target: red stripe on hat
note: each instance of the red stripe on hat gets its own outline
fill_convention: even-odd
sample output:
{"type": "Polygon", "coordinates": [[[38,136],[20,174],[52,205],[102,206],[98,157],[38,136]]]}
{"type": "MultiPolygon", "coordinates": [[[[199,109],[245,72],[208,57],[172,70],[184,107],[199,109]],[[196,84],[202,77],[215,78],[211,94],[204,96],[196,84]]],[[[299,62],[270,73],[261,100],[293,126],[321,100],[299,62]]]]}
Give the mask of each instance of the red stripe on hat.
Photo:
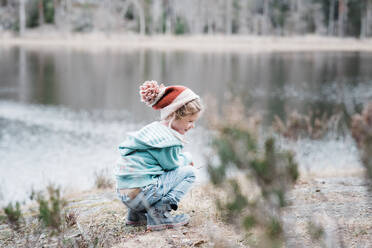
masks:
{"type": "Polygon", "coordinates": [[[161,109],[167,106],[173,102],[177,97],[180,94],[185,90],[187,89],[186,87],[182,86],[169,86],[165,91],[164,95],[162,96],[158,102],[154,105],[152,107],[157,110],[161,109]]]}

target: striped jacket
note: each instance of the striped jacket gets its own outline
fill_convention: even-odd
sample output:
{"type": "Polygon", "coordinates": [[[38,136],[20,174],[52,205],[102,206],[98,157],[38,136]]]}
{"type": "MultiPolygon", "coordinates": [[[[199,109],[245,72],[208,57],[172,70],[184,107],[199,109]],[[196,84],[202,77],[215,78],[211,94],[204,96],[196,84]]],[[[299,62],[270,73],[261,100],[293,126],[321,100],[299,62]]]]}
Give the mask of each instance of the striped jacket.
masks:
{"type": "Polygon", "coordinates": [[[116,166],[115,175],[118,189],[127,188],[142,187],[155,182],[157,177],[167,171],[172,170],[180,166],[188,165],[192,161],[189,155],[182,152],[183,146],[180,136],[175,130],[167,127],[159,122],[154,122],[135,132],[128,133],[124,142],[120,144],[119,149],[121,156],[117,162],[116,166]]]}

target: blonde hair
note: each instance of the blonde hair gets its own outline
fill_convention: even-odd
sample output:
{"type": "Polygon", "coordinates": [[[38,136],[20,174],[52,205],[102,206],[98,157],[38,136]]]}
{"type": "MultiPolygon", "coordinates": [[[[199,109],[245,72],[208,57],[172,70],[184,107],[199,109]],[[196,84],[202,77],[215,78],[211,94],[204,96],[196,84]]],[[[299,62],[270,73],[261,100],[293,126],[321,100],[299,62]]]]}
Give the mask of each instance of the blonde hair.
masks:
{"type": "Polygon", "coordinates": [[[192,115],[203,111],[203,105],[200,99],[198,98],[188,102],[178,109],[172,114],[166,119],[168,119],[170,118],[178,120],[183,118],[189,115],[192,115]]]}

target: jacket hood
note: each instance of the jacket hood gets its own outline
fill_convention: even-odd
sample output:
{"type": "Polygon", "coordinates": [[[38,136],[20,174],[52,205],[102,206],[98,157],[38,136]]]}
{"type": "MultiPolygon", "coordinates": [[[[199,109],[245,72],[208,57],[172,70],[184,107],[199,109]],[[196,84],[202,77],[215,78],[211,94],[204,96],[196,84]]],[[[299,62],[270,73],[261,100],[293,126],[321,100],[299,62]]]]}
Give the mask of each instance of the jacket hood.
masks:
{"type": "Polygon", "coordinates": [[[124,142],[119,145],[121,155],[126,155],[136,150],[144,150],[154,148],[162,148],[174,146],[179,146],[183,147],[181,135],[175,131],[156,121],[144,127],[138,131],[134,132],[129,132],[124,142]]]}

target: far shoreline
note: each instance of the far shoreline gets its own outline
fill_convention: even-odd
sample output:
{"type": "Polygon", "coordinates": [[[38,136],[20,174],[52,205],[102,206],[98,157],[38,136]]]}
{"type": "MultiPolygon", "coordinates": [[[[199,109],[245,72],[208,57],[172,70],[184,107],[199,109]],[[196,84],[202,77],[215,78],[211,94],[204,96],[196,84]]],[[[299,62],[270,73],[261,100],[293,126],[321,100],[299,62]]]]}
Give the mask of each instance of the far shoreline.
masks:
{"type": "Polygon", "coordinates": [[[312,35],[287,37],[265,36],[236,36],[210,35],[188,36],[169,36],[165,35],[149,36],[143,36],[135,34],[120,34],[90,33],[55,33],[37,32],[29,31],[22,37],[9,33],[0,34],[0,47],[13,47],[15,46],[33,49],[59,49],[63,48],[93,51],[105,50],[110,49],[127,51],[140,50],[182,51],[205,52],[224,52],[251,53],[274,52],[323,52],[321,51],[338,52],[346,51],[355,52],[372,52],[372,38],[366,39],[346,38],[328,37],[312,35]]]}

